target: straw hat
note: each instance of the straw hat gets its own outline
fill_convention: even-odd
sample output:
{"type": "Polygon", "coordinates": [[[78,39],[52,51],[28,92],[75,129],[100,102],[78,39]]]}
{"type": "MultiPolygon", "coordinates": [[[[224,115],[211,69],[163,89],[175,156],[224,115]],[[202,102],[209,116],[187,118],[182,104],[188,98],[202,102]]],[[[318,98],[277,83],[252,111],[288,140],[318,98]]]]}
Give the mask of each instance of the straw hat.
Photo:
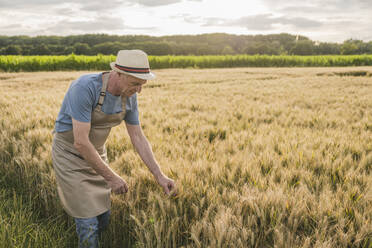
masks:
{"type": "Polygon", "coordinates": [[[149,71],[150,69],[147,54],[140,50],[120,50],[117,55],[115,62],[110,63],[112,70],[122,73],[130,75],[137,78],[148,80],[154,79],[156,75],[149,71]]]}

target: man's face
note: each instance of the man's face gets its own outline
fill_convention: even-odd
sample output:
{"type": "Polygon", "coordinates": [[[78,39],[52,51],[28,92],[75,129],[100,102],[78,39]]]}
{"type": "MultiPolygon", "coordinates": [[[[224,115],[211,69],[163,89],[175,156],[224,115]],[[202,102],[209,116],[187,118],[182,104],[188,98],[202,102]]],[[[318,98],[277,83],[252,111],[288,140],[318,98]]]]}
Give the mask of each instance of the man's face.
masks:
{"type": "Polygon", "coordinates": [[[126,96],[129,97],[133,95],[133,94],[137,92],[140,93],[142,89],[142,87],[147,81],[148,80],[141,79],[128,75],[124,74],[120,74],[120,84],[122,87],[122,92],[121,94],[126,96]]]}

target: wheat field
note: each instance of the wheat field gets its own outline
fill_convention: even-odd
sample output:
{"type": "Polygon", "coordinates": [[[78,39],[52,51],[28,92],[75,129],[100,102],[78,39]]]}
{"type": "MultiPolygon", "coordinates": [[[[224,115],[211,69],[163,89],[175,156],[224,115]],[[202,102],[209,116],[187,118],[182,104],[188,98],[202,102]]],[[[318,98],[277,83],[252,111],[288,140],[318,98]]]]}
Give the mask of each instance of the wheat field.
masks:
{"type": "MultiPolygon", "coordinates": [[[[173,69],[155,70],[157,79],[148,83],[138,97],[141,125],[150,143],[163,172],[176,181],[179,193],[176,197],[166,197],[132,146],[124,125],[114,128],[107,143],[110,166],[126,180],[130,191],[125,195],[112,195],[112,222],[102,238],[102,247],[363,247],[372,248],[372,67],[345,68],[244,68],[222,69],[173,69]]],[[[64,94],[72,80],[87,72],[26,72],[20,73],[0,73],[0,187],[0,247],[77,247],[77,241],[73,219],[64,213],[57,197],[51,158],[52,131],[64,94]]]]}

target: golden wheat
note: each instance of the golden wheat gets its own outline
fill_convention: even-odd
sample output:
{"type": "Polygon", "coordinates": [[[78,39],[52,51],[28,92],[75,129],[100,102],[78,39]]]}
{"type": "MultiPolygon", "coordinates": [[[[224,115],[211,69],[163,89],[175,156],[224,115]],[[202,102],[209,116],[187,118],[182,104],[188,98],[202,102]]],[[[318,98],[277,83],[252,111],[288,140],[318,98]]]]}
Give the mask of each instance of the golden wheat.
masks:
{"type": "MultiPolygon", "coordinates": [[[[138,97],[141,125],[164,172],[176,180],[179,190],[178,197],[170,198],[165,196],[132,147],[124,125],[113,129],[107,144],[110,165],[128,182],[130,189],[126,196],[113,196],[112,218],[109,230],[104,237],[103,243],[105,247],[360,247],[372,247],[372,115],[372,69],[368,67],[350,68],[287,68],[273,69],[251,68],[227,69],[171,69],[155,71],[157,79],[146,86],[138,97]]],[[[67,225],[73,223],[63,212],[57,198],[50,154],[53,126],[65,92],[71,82],[83,72],[42,72],[38,73],[0,73],[0,89],[3,94],[0,98],[1,168],[2,181],[18,193],[33,196],[33,210],[42,210],[42,219],[65,215],[67,225]]],[[[73,239],[74,230],[70,228],[68,238],[73,239]]]]}

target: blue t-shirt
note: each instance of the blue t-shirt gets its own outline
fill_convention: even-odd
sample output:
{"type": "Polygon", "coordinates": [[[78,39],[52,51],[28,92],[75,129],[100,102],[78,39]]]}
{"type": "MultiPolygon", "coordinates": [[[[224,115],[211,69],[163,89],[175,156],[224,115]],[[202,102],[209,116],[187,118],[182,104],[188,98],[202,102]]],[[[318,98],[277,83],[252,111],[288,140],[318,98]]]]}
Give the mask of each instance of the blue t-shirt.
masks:
{"type": "MultiPolygon", "coordinates": [[[[99,96],[102,86],[102,73],[97,74],[90,74],[84,75],[77,79],[76,81],[72,82],[65,96],[59,113],[55,125],[55,132],[64,132],[72,129],[72,121],[71,117],[82,122],[90,122],[92,112],[98,104],[99,96]]],[[[137,95],[135,94],[126,98],[126,113],[124,119],[126,123],[133,125],[139,125],[139,116],[137,102],[137,95]]],[[[115,96],[106,91],[106,95],[102,107],[102,111],[106,114],[114,114],[122,112],[121,100],[121,96],[115,96]]]]}

